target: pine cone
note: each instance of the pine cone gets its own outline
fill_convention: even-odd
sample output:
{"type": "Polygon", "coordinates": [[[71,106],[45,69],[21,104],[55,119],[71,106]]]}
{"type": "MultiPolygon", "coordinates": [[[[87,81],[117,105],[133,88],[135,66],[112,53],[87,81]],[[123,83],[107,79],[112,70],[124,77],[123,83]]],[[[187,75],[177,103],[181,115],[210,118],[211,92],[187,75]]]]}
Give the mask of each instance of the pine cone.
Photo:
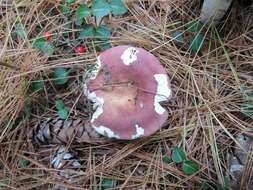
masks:
{"type": "Polygon", "coordinates": [[[101,136],[95,132],[95,131],[89,124],[86,120],[78,119],[72,119],[64,120],[57,117],[57,118],[53,119],[49,119],[45,121],[40,124],[38,124],[32,132],[32,139],[34,143],[38,145],[47,144],[65,144],[71,141],[78,142],[91,142],[96,140],[101,136]]]}
{"type": "Polygon", "coordinates": [[[60,146],[54,155],[51,162],[52,167],[58,170],[59,170],[59,175],[66,178],[66,179],[71,180],[76,176],[75,174],[76,172],[81,170],[81,165],[80,161],[77,157],[77,154],[74,152],[66,149],[66,147],[62,146],[60,146]]]}
{"type": "MultiPolygon", "coordinates": [[[[78,158],[78,154],[72,150],[66,148],[65,146],[61,145],[42,145],[38,150],[39,156],[39,160],[48,167],[51,167],[57,170],[59,175],[69,182],[73,182],[79,175],[79,173],[82,169],[81,165],[81,161],[78,158]]],[[[69,188],[59,185],[53,185],[52,183],[51,187],[46,188],[49,190],[69,190],[69,188]]]]}

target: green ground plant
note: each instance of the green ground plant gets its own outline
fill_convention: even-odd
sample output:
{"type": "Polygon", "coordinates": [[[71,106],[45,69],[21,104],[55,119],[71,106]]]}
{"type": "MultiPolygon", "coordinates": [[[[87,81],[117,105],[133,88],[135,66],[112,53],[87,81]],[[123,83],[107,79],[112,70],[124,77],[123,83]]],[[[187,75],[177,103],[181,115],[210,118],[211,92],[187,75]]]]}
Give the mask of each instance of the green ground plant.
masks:
{"type": "MultiPolygon", "coordinates": [[[[252,85],[252,18],[251,9],[240,12],[238,7],[232,7],[230,16],[217,27],[199,24],[198,17],[201,6],[197,0],[170,1],[164,4],[164,1],[127,1],[111,0],[77,1],[73,0],[53,1],[49,0],[41,1],[20,0],[9,3],[0,4],[0,189],[47,189],[56,185],[74,189],[171,189],[204,189],[227,190],[229,185],[228,155],[236,142],[235,135],[246,132],[252,128],[252,85]],[[168,121],[159,132],[148,138],[129,142],[101,140],[89,143],[68,143],[66,147],[75,149],[80,155],[82,166],[81,171],[73,171],[79,177],[73,181],[65,180],[48,162],[56,148],[53,144],[36,150],[29,135],[41,122],[51,117],[88,119],[92,110],[92,106],[83,95],[83,80],[89,75],[100,52],[108,48],[124,44],[129,44],[144,48],[157,56],[171,78],[173,97],[165,106],[169,111],[168,121]],[[77,51],[78,46],[83,47],[77,51]]],[[[248,162],[247,171],[252,169],[248,162]]]]}

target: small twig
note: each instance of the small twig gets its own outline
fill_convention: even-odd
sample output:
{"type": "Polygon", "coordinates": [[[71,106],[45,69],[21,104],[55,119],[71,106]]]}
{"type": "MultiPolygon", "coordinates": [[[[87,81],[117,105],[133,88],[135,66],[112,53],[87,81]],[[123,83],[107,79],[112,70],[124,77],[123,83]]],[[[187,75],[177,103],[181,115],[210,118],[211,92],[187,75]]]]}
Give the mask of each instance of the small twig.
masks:
{"type": "MultiPolygon", "coordinates": [[[[132,85],[136,82],[132,81],[125,81],[123,82],[117,82],[109,84],[104,84],[101,86],[94,89],[93,91],[100,90],[107,87],[112,87],[121,86],[123,84],[132,85]]],[[[138,87],[136,86],[137,89],[150,94],[155,95],[163,96],[167,98],[166,96],[162,94],[158,94],[156,93],[143,88],[138,87]]]]}
{"type": "Polygon", "coordinates": [[[104,84],[94,89],[94,91],[104,89],[102,88],[112,87],[121,86],[122,84],[133,85],[134,83],[134,81],[125,81],[121,82],[116,82],[108,84],[104,84]]]}

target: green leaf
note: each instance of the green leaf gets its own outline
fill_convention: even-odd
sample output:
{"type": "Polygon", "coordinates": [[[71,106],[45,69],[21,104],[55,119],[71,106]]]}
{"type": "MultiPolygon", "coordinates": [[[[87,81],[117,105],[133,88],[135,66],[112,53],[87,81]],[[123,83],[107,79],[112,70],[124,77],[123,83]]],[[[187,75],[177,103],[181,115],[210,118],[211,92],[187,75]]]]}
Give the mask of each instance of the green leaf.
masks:
{"type": "Polygon", "coordinates": [[[119,15],[126,14],[124,13],[128,12],[128,10],[124,3],[123,4],[122,0],[111,0],[110,3],[110,5],[112,13],[114,16],[119,15]]]}
{"type": "Polygon", "coordinates": [[[15,31],[14,31],[20,38],[25,39],[27,37],[27,33],[26,29],[23,25],[22,23],[18,23],[15,27],[15,31]]]}
{"type": "Polygon", "coordinates": [[[253,101],[253,91],[249,91],[251,92],[247,92],[245,95],[245,100],[252,101],[253,101]]]}
{"type": "Polygon", "coordinates": [[[54,47],[52,43],[50,42],[46,42],[43,49],[42,50],[44,54],[48,56],[48,57],[52,55],[54,51],[54,47]]]}
{"type": "Polygon", "coordinates": [[[176,147],[172,149],[172,159],[175,163],[179,163],[183,162],[186,158],[185,152],[183,151],[184,150],[178,147],[176,147]]]}
{"type": "Polygon", "coordinates": [[[195,173],[199,170],[199,166],[195,161],[191,160],[185,160],[183,163],[182,168],[183,172],[188,175],[191,175],[195,173]]]}
{"type": "Polygon", "coordinates": [[[74,2],[76,0],[66,0],[66,3],[70,4],[74,2]]]}
{"type": "Polygon", "coordinates": [[[172,162],[172,159],[166,155],[162,157],[163,162],[168,163],[168,164],[172,162]]]}
{"type": "Polygon", "coordinates": [[[44,81],[42,80],[38,80],[40,81],[34,81],[32,84],[32,88],[33,92],[37,92],[43,90],[44,88],[44,81]]]}
{"type": "Polygon", "coordinates": [[[32,45],[34,49],[35,48],[40,49],[45,55],[49,57],[50,56],[52,55],[54,51],[54,47],[52,43],[47,41],[44,38],[40,37],[42,38],[38,38],[34,40],[32,45]]]}
{"type": "Polygon", "coordinates": [[[243,103],[242,105],[241,103],[240,109],[241,107],[241,112],[248,117],[251,117],[253,114],[253,103],[243,103]]]}
{"type": "Polygon", "coordinates": [[[200,51],[200,50],[202,46],[204,41],[204,37],[200,34],[194,37],[193,35],[190,39],[190,45],[189,49],[193,51],[193,52],[197,52],[200,51]]]}
{"type": "Polygon", "coordinates": [[[22,157],[19,161],[19,163],[18,163],[20,167],[26,167],[29,163],[29,161],[27,159],[23,158],[22,157]]]}
{"type": "Polygon", "coordinates": [[[197,21],[193,21],[186,24],[186,30],[189,32],[196,33],[200,32],[203,27],[203,24],[201,22],[197,21]]]}
{"type": "Polygon", "coordinates": [[[211,182],[205,181],[207,182],[204,182],[201,186],[201,190],[229,190],[229,187],[225,185],[226,186],[223,186],[219,184],[211,182]]]}
{"type": "Polygon", "coordinates": [[[55,104],[58,111],[59,110],[65,109],[65,105],[62,100],[56,100],[55,104]]]}
{"type": "Polygon", "coordinates": [[[78,6],[76,10],[76,25],[79,25],[79,27],[82,23],[85,17],[89,16],[89,10],[87,6],[88,5],[83,4],[83,5],[78,6]]]}
{"type": "Polygon", "coordinates": [[[63,4],[60,4],[59,7],[58,7],[61,13],[66,16],[70,14],[71,10],[70,9],[67,5],[63,4]]]}
{"type": "Polygon", "coordinates": [[[247,101],[253,101],[253,90],[249,89],[248,88],[243,86],[242,88],[241,86],[241,91],[242,91],[244,96],[243,97],[244,100],[247,101]]]}
{"type": "Polygon", "coordinates": [[[55,103],[58,115],[61,119],[67,119],[68,115],[68,111],[65,106],[62,100],[57,100],[55,103]]]}
{"type": "Polygon", "coordinates": [[[176,42],[180,43],[184,43],[183,34],[182,32],[176,31],[174,32],[172,32],[171,35],[173,39],[175,39],[176,42]]]}
{"type": "Polygon", "coordinates": [[[85,25],[82,30],[81,30],[79,35],[79,39],[83,39],[82,40],[88,37],[92,37],[94,34],[93,26],[91,25],[85,25]]]}
{"type": "Polygon", "coordinates": [[[24,102],[22,110],[20,114],[20,118],[23,120],[28,120],[30,116],[31,111],[30,104],[29,100],[27,98],[24,102]]]}
{"type": "Polygon", "coordinates": [[[102,189],[106,189],[113,188],[117,186],[117,180],[111,179],[102,179],[101,184],[102,189]]]}
{"type": "Polygon", "coordinates": [[[92,12],[94,16],[101,17],[105,16],[109,14],[111,10],[110,5],[106,0],[93,0],[92,3],[92,12]]]}
{"type": "Polygon", "coordinates": [[[43,37],[39,37],[41,38],[37,38],[33,40],[32,46],[33,48],[42,49],[43,48],[46,41],[43,37]]]}
{"type": "Polygon", "coordinates": [[[99,39],[106,39],[110,38],[111,34],[111,30],[106,26],[100,26],[96,28],[95,33],[95,37],[99,39]]]}
{"type": "Polygon", "coordinates": [[[111,35],[111,33],[110,29],[106,26],[100,26],[98,27],[97,27],[95,32],[95,36],[97,39],[97,41],[95,41],[96,46],[98,49],[103,51],[107,49],[111,48],[111,44],[106,40],[109,39],[111,35]]]}
{"type": "Polygon", "coordinates": [[[65,109],[60,109],[62,110],[58,110],[58,112],[57,112],[59,117],[62,119],[67,119],[68,115],[68,111],[65,109]]]}
{"type": "Polygon", "coordinates": [[[69,71],[67,69],[63,68],[57,68],[55,69],[54,70],[53,76],[54,82],[56,85],[62,85],[68,82],[69,78],[68,80],[69,71]]]}

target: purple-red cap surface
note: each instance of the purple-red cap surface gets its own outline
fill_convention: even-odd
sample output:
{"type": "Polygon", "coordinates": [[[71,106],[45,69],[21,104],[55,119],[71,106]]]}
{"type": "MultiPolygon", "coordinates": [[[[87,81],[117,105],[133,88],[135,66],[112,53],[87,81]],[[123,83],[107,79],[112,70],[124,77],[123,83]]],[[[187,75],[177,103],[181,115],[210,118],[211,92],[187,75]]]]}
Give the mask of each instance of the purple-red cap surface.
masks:
{"type": "Polygon", "coordinates": [[[171,92],[170,81],[165,70],[156,57],[144,49],[128,46],[117,46],[102,52],[99,56],[97,61],[95,70],[92,71],[92,75],[86,86],[86,96],[95,104],[93,104],[95,111],[92,116],[91,121],[92,127],[100,134],[110,138],[125,139],[130,140],[151,135],[161,128],[167,119],[168,115],[167,111],[160,104],[161,102],[166,101],[171,97],[171,92]]]}

